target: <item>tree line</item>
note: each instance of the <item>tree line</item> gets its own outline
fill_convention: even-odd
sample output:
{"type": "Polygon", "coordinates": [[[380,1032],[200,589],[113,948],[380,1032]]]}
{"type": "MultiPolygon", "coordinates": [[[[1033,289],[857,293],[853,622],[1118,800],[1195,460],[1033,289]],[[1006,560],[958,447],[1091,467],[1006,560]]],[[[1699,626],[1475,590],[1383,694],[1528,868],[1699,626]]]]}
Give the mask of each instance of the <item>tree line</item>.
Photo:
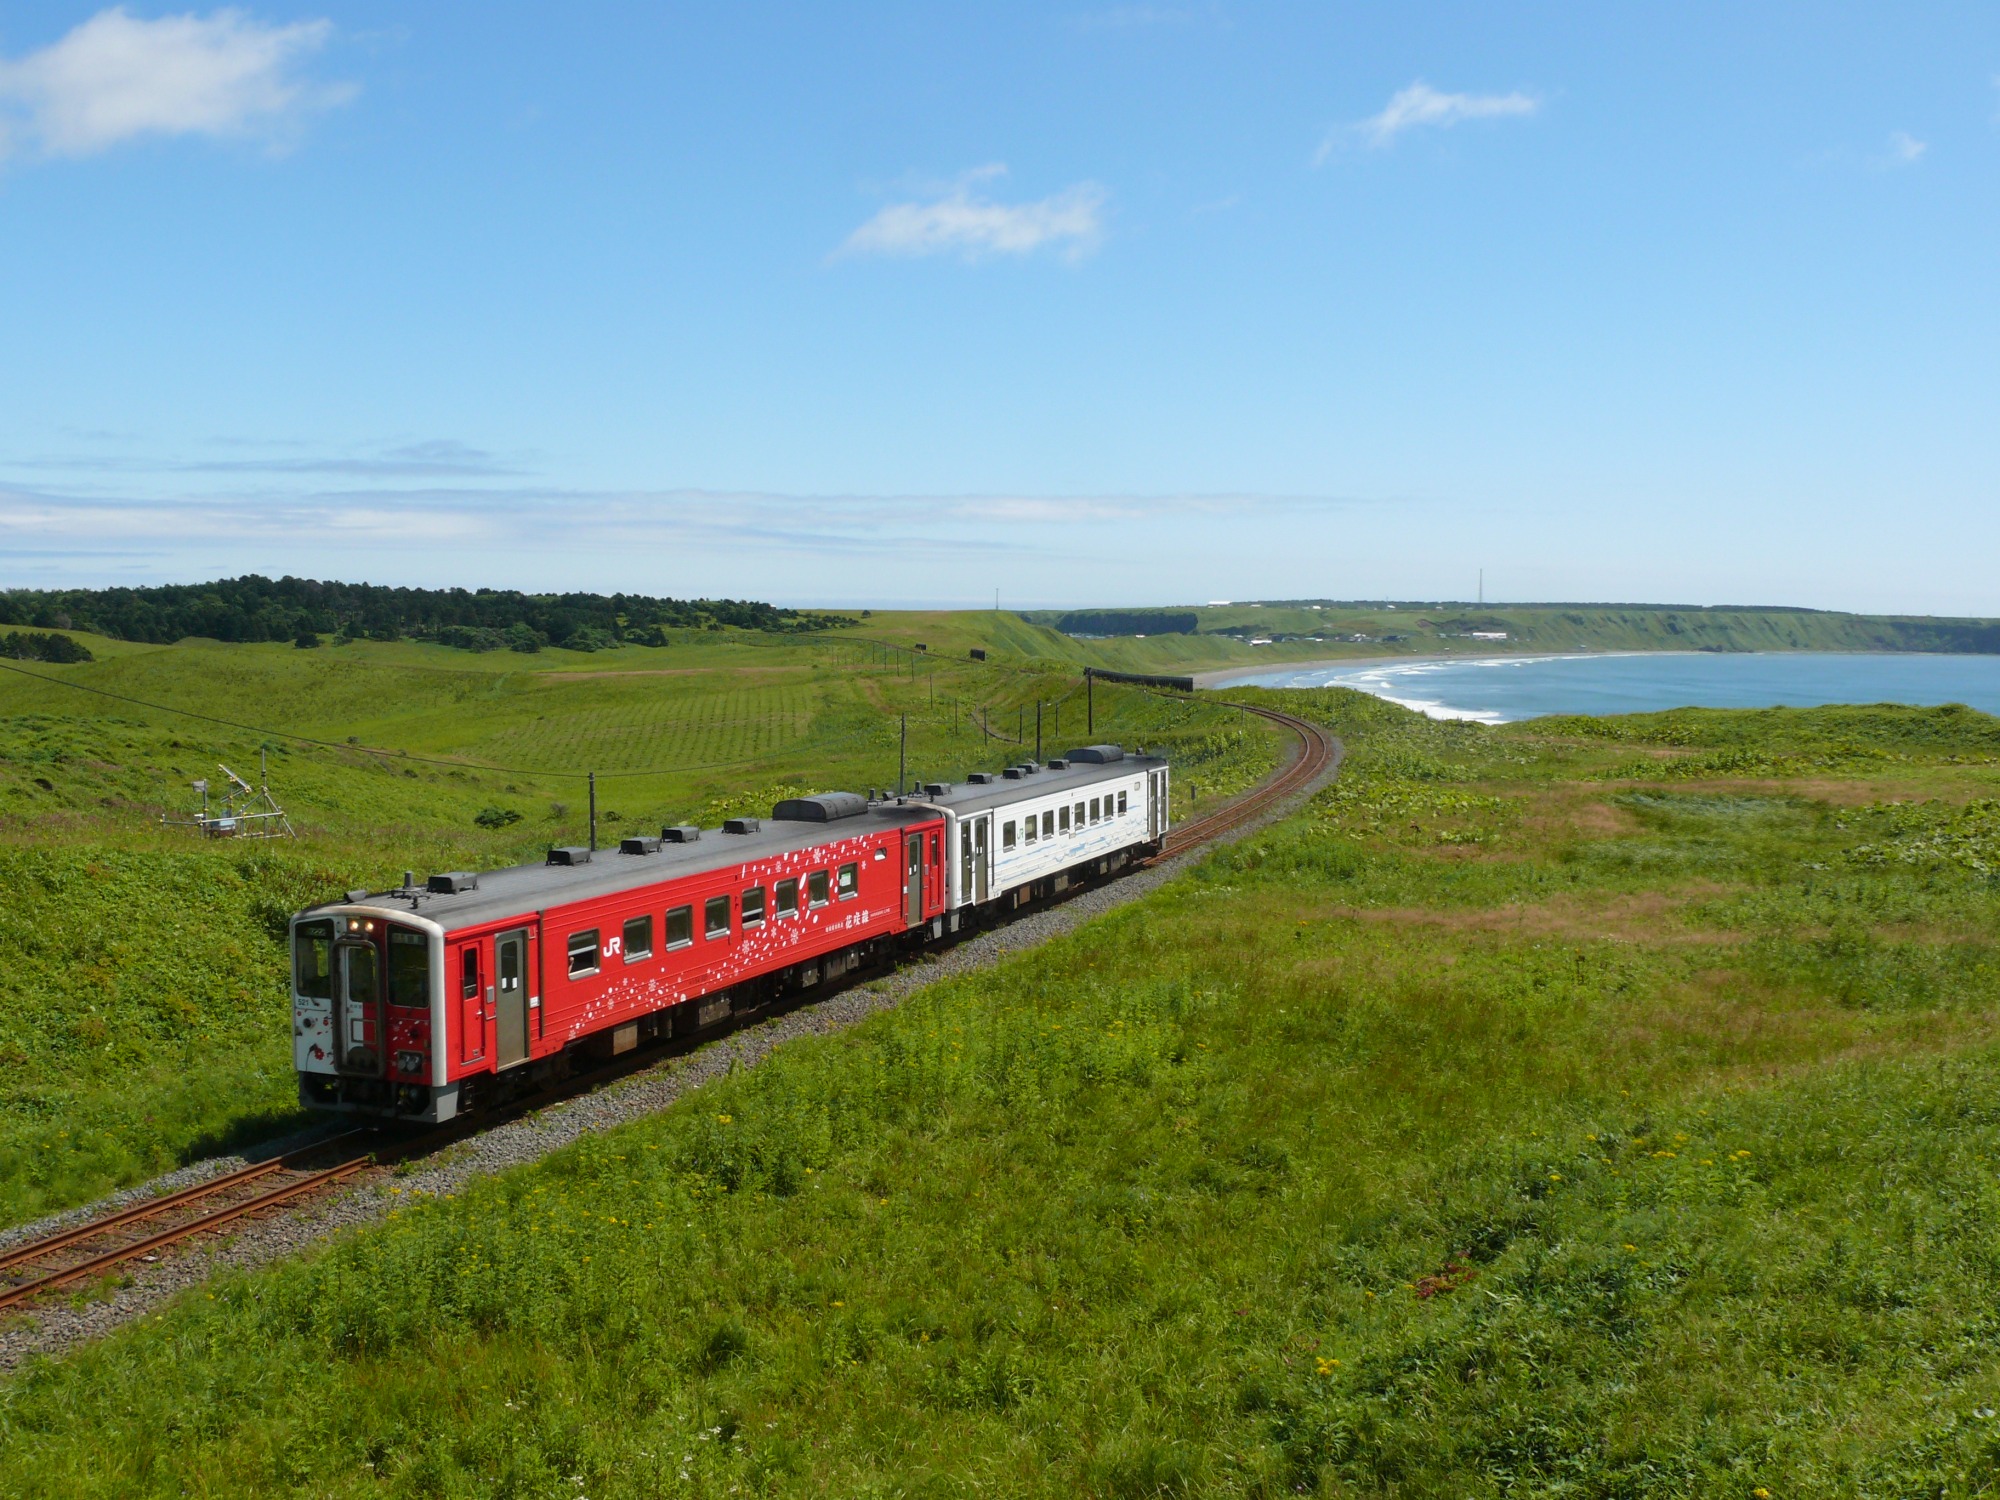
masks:
{"type": "Polygon", "coordinates": [[[321,644],[321,638],[428,641],[469,650],[605,649],[627,643],[664,645],[669,630],[732,628],[771,632],[800,632],[854,623],[844,616],[782,608],[756,601],[663,598],[633,594],[530,594],[512,590],[416,589],[285,577],[274,580],[253,574],[209,583],[97,589],[0,591],[0,626],[29,626],[41,631],[79,629],[130,641],[165,644],[193,635],[231,642],[292,641],[301,646],[321,644]]]}

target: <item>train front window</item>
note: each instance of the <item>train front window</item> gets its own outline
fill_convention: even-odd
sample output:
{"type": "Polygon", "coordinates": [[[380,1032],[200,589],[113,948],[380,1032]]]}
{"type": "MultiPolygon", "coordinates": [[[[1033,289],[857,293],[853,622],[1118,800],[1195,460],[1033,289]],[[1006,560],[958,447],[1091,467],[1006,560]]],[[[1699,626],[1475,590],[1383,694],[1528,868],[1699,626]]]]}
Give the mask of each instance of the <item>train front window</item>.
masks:
{"type": "Polygon", "coordinates": [[[379,991],[379,959],[377,950],[372,944],[348,943],[343,946],[345,977],[345,998],[350,1003],[364,1006],[371,1005],[377,1000],[379,991]]]}
{"type": "Polygon", "coordinates": [[[430,997],[429,972],[429,940],[427,934],[391,928],[389,932],[389,1001],[393,1005],[422,1008],[428,1006],[430,997]]]}
{"type": "Polygon", "coordinates": [[[304,998],[333,999],[333,929],[331,921],[299,924],[295,932],[295,991],[304,998]]]}

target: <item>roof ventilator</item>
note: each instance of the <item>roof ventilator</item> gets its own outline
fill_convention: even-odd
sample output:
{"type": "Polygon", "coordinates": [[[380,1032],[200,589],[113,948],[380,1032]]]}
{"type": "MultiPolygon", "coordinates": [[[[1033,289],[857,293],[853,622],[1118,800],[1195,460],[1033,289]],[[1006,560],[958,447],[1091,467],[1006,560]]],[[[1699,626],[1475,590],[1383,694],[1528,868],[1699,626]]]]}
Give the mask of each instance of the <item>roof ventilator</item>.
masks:
{"type": "Polygon", "coordinates": [[[662,828],[660,838],[663,843],[691,843],[699,840],[701,831],[697,825],[669,825],[662,828]]]}
{"type": "Polygon", "coordinates": [[[812,796],[783,799],[772,809],[772,821],[828,822],[862,814],[868,809],[866,799],[853,792],[833,792],[812,796]]]}
{"type": "Polygon", "coordinates": [[[992,783],[995,778],[990,772],[970,772],[966,778],[968,783],[974,785],[987,785],[992,783]]]}
{"type": "Polygon", "coordinates": [[[475,873],[458,871],[429,875],[426,882],[426,889],[433,894],[445,895],[460,894],[478,890],[478,877],[475,873]]]}
{"type": "Polygon", "coordinates": [[[661,846],[662,839],[646,836],[629,836],[620,840],[620,852],[629,855],[650,855],[658,852],[661,846]]]}
{"type": "Polygon", "coordinates": [[[724,822],[722,831],[727,834],[748,835],[760,831],[761,823],[759,819],[747,817],[730,818],[724,822]]]}
{"type": "Polygon", "coordinates": [[[558,846],[549,848],[546,858],[546,864],[553,866],[576,866],[589,863],[591,859],[591,852],[586,846],[558,846]]]}
{"type": "Polygon", "coordinates": [[[1066,757],[1069,762],[1075,764],[1107,764],[1121,761],[1126,757],[1123,748],[1114,744],[1099,744],[1071,750],[1066,757]]]}

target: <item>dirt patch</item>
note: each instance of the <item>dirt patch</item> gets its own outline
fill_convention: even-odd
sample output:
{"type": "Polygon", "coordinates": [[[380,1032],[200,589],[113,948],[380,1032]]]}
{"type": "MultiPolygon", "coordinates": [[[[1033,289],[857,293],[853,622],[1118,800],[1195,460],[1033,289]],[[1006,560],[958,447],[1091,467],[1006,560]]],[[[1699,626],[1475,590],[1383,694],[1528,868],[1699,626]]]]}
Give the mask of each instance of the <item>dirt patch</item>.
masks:
{"type": "Polygon", "coordinates": [[[1721,895],[1726,888],[1709,882],[1694,882],[1670,893],[1651,891],[1593,900],[1567,894],[1542,902],[1473,909],[1330,907],[1314,915],[1326,920],[1345,919],[1376,926],[1423,928],[1439,932],[1504,936],[1520,940],[1577,943],[1607,940],[1680,946],[1739,944],[1748,935],[1682,926],[1678,918],[1683,907],[1721,895]]]}

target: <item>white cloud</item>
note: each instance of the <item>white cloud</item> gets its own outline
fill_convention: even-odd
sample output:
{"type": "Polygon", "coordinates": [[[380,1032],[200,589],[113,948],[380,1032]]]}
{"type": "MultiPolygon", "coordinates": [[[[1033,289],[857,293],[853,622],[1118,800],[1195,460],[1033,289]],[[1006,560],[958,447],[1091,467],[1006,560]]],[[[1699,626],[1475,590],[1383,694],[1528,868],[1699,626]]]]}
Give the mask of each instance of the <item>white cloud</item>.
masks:
{"type": "Polygon", "coordinates": [[[1376,148],[1389,146],[1404,131],[1421,126],[1448,127],[1467,120],[1525,117],[1538,112],[1541,102],[1536,96],[1522,92],[1482,95],[1441,92],[1418,80],[1395,94],[1381,112],[1365,120],[1335,130],[1324,139],[1314,157],[1314,165],[1321,164],[1345,139],[1356,138],[1376,148]]]}
{"type": "Polygon", "coordinates": [[[1928,143],[1914,138],[1905,131],[1892,131],[1888,141],[1892,160],[1898,164],[1913,164],[1920,160],[1928,149],[1928,143]]]}
{"type": "Polygon", "coordinates": [[[1006,167],[995,163],[966,174],[941,195],[926,201],[889,204],[851,234],[836,253],[917,256],[956,252],[971,260],[995,254],[1025,255],[1046,247],[1058,247],[1072,260],[1087,254],[1102,240],[1105,191],[1095,183],[1083,182],[1034,203],[1000,203],[977,192],[975,184],[1005,175],[1006,167]]]}
{"type": "Polygon", "coordinates": [[[0,59],[0,156],[11,145],[35,145],[51,156],[85,156],[142,135],[274,136],[305,111],[342,102],[354,94],[351,86],[314,84],[297,77],[296,64],[325,44],[333,29],[325,19],[270,26],[233,9],[143,20],[116,6],[90,18],[47,47],[13,60],[0,59]]]}

